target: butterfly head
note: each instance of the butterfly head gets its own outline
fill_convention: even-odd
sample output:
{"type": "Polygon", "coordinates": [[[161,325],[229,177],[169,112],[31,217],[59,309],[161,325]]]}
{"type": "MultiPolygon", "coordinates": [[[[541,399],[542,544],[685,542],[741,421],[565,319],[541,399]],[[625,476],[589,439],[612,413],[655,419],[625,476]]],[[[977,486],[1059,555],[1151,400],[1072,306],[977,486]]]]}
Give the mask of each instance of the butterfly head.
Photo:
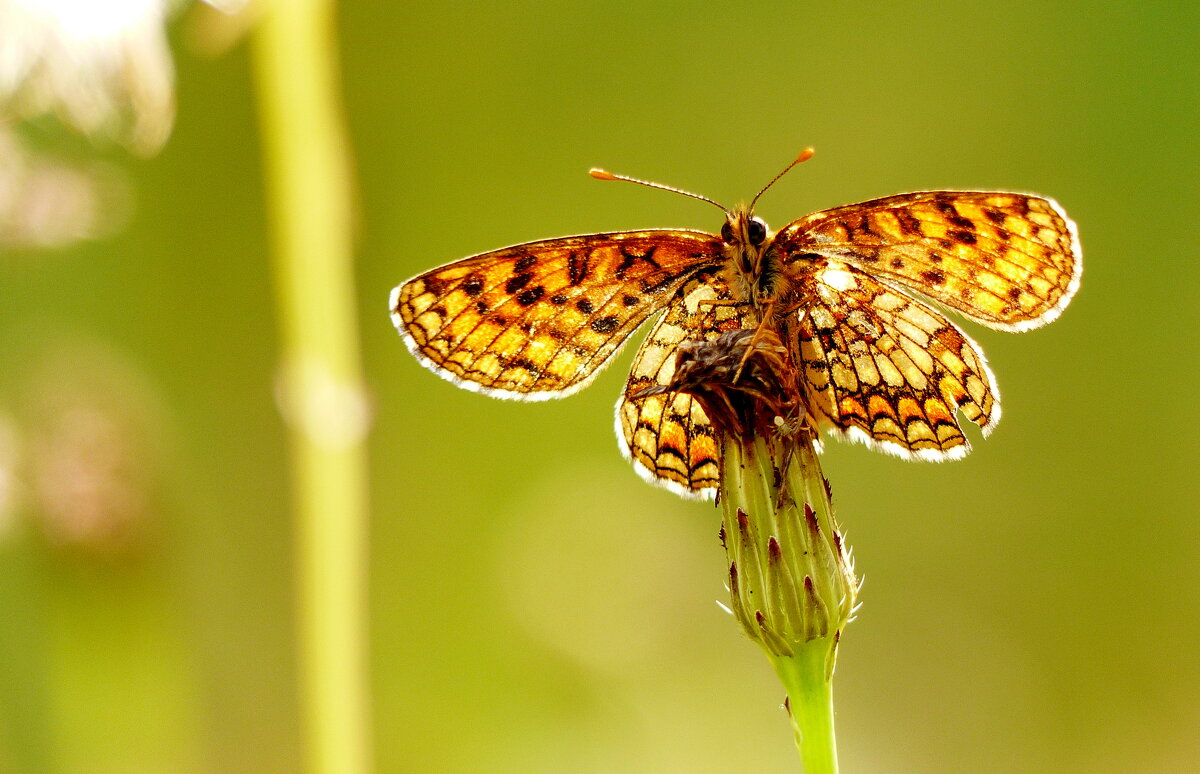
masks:
{"type": "Polygon", "coordinates": [[[745,245],[752,248],[761,246],[767,239],[769,231],[765,222],[756,216],[746,206],[727,213],[727,219],[721,230],[722,239],[727,249],[733,246],[745,245]]]}
{"type": "Polygon", "coordinates": [[[736,297],[760,308],[781,295],[783,274],[778,261],[771,247],[774,235],[765,222],[754,214],[750,206],[740,206],[728,211],[726,220],[721,229],[722,247],[726,261],[726,280],[732,288],[736,297]]]}
{"type": "Polygon", "coordinates": [[[707,197],[662,184],[621,175],[616,175],[601,169],[591,169],[590,176],[602,180],[620,180],[675,193],[710,203],[725,212],[726,220],[721,229],[722,249],[726,262],[726,279],[738,300],[751,304],[760,309],[776,301],[786,291],[785,278],[779,261],[771,247],[774,235],[763,220],[754,215],[754,207],[759,197],[790,170],[813,156],[814,150],[810,147],[804,149],[795,159],[760,190],[749,204],[730,209],[707,197]]]}

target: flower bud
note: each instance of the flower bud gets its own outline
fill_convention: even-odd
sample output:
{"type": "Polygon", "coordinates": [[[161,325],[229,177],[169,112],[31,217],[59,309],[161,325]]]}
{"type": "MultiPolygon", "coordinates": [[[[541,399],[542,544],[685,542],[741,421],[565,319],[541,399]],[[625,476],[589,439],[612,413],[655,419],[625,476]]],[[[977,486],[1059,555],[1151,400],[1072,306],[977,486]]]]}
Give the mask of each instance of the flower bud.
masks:
{"type": "Polygon", "coordinates": [[[849,552],[844,545],[833,514],[829,487],[820,469],[814,432],[802,400],[795,366],[774,331],[766,329],[729,331],[708,342],[688,342],[681,346],[672,382],[643,392],[687,392],[700,402],[721,441],[721,479],[717,500],[723,506],[722,540],[728,559],[731,608],[748,635],[764,648],[773,659],[793,657],[802,644],[821,638],[830,641],[829,671],[839,634],[854,613],[858,585],[849,552]]]}

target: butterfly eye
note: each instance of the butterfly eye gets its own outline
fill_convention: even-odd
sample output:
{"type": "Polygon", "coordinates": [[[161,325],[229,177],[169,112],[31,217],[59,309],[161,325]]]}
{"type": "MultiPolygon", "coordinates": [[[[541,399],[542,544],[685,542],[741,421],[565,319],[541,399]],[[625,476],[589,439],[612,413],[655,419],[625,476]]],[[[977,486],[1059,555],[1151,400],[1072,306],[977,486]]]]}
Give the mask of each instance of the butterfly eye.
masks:
{"type": "Polygon", "coordinates": [[[747,229],[747,233],[750,243],[755,246],[759,245],[766,239],[766,224],[761,220],[757,218],[751,218],[748,222],[747,229]]]}
{"type": "Polygon", "coordinates": [[[721,229],[721,235],[722,239],[725,243],[730,244],[734,241],[733,229],[730,223],[726,220],[721,229]]]}

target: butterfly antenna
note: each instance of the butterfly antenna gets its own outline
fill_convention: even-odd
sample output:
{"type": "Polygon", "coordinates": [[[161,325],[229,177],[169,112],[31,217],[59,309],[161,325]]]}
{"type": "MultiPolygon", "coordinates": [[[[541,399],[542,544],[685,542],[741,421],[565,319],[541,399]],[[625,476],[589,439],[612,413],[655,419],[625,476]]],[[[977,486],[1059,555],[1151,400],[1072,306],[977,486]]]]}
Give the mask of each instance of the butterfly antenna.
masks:
{"type": "Polygon", "coordinates": [[[799,164],[811,158],[815,153],[815,149],[811,146],[805,148],[792,162],[779,173],[758,192],[753,199],[750,205],[750,210],[753,210],[755,205],[760,197],[780,179],[793,168],[799,164]]]}
{"type": "Polygon", "coordinates": [[[668,191],[709,203],[721,209],[727,216],[731,215],[730,211],[713,199],[677,188],[658,183],[611,173],[605,170],[593,167],[589,172],[590,176],[599,180],[617,180],[629,182],[656,189],[668,191]]]}

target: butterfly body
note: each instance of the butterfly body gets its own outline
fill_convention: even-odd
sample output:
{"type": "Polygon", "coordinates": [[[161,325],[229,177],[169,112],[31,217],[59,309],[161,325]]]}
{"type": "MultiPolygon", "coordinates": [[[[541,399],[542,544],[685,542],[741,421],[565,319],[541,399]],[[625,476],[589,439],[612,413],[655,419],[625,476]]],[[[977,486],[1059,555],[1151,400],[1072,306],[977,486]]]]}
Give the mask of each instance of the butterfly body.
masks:
{"type": "Polygon", "coordinates": [[[1039,326],[1059,315],[1077,288],[1082,265],[1074,226],[1054,201],[1032,195],[998,192],[938,191],[896,195],[810,214],[773,233],[749,206],[728,210],[719,235],[680,229],[656,229],[565,237],[522,244],[472,257],[420,274],[392,291],[391,315],[410,349],[424,365],[461,386],[503,398],[537,400],[569,394],[587,385],[638,327],[665,310],[639,348],[617,408],[617,428],[624,452],[646,478],[683,494],[712,494],[719,478],[717,441],[701,407],[686,394],[641,395],[645,388],[669,383],[679,346],[687,340],[711,340],[726,330],[757,327],[768,316],[797,367],[808,413],[822,428],[902,457],[936,460],[963,456],[969,447],[958,422],[959,413],[989,432],[1000,416],[994,379],[977,344],[924,299],[930,299],[986,326],[1015,332],[1039,326]]]}

